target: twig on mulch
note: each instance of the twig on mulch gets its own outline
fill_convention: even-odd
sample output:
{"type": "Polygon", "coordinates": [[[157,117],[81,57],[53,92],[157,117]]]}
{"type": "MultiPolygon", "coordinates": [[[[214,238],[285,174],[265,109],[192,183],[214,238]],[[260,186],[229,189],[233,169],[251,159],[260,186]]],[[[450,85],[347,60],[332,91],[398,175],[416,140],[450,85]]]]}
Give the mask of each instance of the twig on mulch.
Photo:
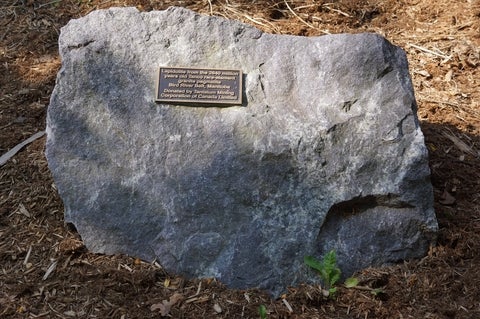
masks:
{"type": "Polygon", "coordinates": [[[472,147],[469,146],[459,138],[456,136],[451,132],[450,133],[442,132],[442,135],[446,137],[451,141],[452,141],[457,148],[461,151],[465,153],[467,153],[475,157],[479,156],[479,154],[476,154],[472,147]]]}
{"type": "MultiPolygon", "coordinates": [[[[303,19],[293,10],[292,9],[288,3],[287,0],[284,0],[284,2],[290,12],[299,20],[304,24],[313,29],[317,29],[318,31],[318,28],[317,28],[303,19]]],[[[327,32],[320,30],[322,32],[326,34],[328,34],[327,32]]]]}
{"type": "MultiPolygon", "coordinates": [[[[410,43],[408,43],[408,45],[418,50],[440,57],[444,59],[443,63],[444,63],[451,59],[453,57],[450,55],[446,55],[445,53],[441,52],[439,53],[429,49],[410,43]]],[[[438,51],[440,51],[439,49],[438,51]]]]}
{"type": "Polygon", "coordinates": [[[45,131],[40,131],[35,134],[26,140],[22,142],[14,147],[9,151],[0,157],[0,166],[4,165],[5,163],[17,153],[25,146],[31,143],[41,137],[45,134],[45,131]]]}
{"type": "Polygon", "coordinates": [[[209,7],[210,13],[210,15],[213,15],[213,9],[211,0],[208,0],[209,7]]]}
{"type": "Polygon", "coordinates": [[[351,17],[351,15],[349,15],[349,14],[342,11],[338,9],[331,8],[326,4],[324,4],[323,7],[333,12],[339,13],[340,14],[346,17],[351,17]]]}
{"type": "Polygon", "coordinates": [[[225,5],[223,8],[231,12],[248,20],[249,21],[259,25],[265,28],[270,29],[270,31],[277,33],[281,33],[279,29],[274,25],[270,22],[265,19],[261,18],[256,18],[252,17],[241,11],[230,6],[225,5]]]}
{"type": "Polygon", "coordinates": [[[418,100],[422,102],[431,103],[442,105],[450,106],[451,107],[457,111],[465,113],[474,118],[477,120],[480,120],[480,112],[476,111],[477,110],[473,107],[467,107],[460,105],[460,104],[447,101],[438,100],[430,98],[426,98],[420,97],[418,100]]]}

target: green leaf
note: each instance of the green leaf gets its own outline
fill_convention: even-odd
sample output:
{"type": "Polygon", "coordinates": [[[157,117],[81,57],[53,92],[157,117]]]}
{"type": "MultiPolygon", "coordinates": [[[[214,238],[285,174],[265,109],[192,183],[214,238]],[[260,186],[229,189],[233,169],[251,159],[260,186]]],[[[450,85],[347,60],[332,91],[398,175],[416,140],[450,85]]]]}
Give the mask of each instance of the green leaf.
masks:
{"type": "Polygon", "coordinates": [[[324,271],[323,278],[322,278],[329,286],[333,286],[340,278],[341,272],[339,268],[337,267],[336,258],[336,254],[334,250],[330,250],[324,257],[322,261],[324,271]]]}
{"type": "Polygon", "coordinates": [[[336,254],[334,250],[329,251],[324,257],[322,262],[327,272],[331,273],[337,269],[338,269],[336,266],[336,254]]]}
{"type": "Polygon", "coordinates": [[[305,256],[304,259],[305,264],[318,271],[321,278],[326,287],[326,288],[330,288],[334,286],[336,282],[340,279],[341,273],[340,269],[337,267],[336,260],[336,254],[334,250],[332,250],[325,254],[321,262],[311,256],[305,256]]]}
{"type": "Polygon", "coordinates": [[[345,284],[346,289],[347,288],[351,288],[355,287],[359,284],[359,280],[356,278],[354,277],[350,277],[346,279],[344,284],[345,284]]]}
{"type": "Polygon", "coordinates": [[[384,290],[380,288],[375,288],[377,289],[374,289],[371,291],[371,295],[372,294],[376,297],[380,295],[384,294],[384,290]]]}
{"type": "Polygon", "coordinates": [[[341,273],[339,269],[337,267],[335,270],[331,272],[329,282],[329,283],[332,287],[340,278],[341,273]]]}
{"type": "Polygon", "coordinates": [[[328,290],[329,292],[329,296],[332,297],[334,296],[337,291],[337,288],[335,287],[333,287],[328,290]]]}
{"type": "Polygon", "coordinates": [[[322,264],[312,256],[305,256],[304,259],[304,263],[310,267],[320,272],[321,273],[324,268],[322,264]]]}
{"type": "Polygon", "coordinates": [[[329,280],[328,279],[330,276],[329,271],[328,273],[327,269],[323,268],[320,271],[320,277],[324,282],[325,284],[329,284],[329,280]]]}
{"type": "Polygon", "coordinates": [[[261,306],[260,304],[258,311],[261,319],[266,319],[267,317],[267,311],[266,306],[262,304],[261,306]]]}

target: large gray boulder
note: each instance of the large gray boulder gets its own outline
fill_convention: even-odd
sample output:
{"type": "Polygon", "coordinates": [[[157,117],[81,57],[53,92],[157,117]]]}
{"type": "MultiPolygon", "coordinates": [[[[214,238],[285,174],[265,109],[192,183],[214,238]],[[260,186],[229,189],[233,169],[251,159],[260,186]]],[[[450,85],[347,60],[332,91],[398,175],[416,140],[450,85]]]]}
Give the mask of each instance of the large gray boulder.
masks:
{"type": "Polygon", "coordinates": [[[89,250],[99,253],[123,253],[151,260],[155,259],[169,271],[193,277],[215,277],[233,288],[260,287],[277,295],[288,286],[318,279],[302,262],[305,255],[320,257],[333,248],[345,277],[362,268],[423,256],[434,239],[437,230],[426,149],[416,114],[416,104],[404,52],[379,35],[369,34],[305,37],[265,34],[251,26],[217,17],[202,16],[183,8],[171,8],[165,11],[141,13],[134,8],[113,8],[93,12],[85,17],[71,21],[61,31],[59,42],[62,64],[48,110],[46,155],[60,195],[65,204],[65,221],[74,224],[89,250]],[[159,66],[172,66],[241,69],[244,74],[244,103],[240,106],[171,105],[155,103],[155,81],[159,66]]]}

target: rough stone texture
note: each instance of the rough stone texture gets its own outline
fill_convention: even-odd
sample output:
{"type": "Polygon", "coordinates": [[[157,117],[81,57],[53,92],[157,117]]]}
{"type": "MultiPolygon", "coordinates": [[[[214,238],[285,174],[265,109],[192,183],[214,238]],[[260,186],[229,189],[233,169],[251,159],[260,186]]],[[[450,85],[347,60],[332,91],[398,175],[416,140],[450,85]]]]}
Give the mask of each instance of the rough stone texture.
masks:
{"type": "Polygon", "coordinates": [[[63,27],[59,41],[62,65],[48,111],[46,152],[50,167],[65,206],[65,220],[75,225],[89,250],[101,253],[124,253],[159,262],[168,270],[190,276],[216,277],[232,288],[261,287],[276,295],[290,285],[317,280],[317,276],[302,263],[305,255],[320,256],[334,248],[345,276],[358,269],[424,255],[437,230],[424,138],[418,124],[414,95],[404,52],[378,35],[370,34],[305,37],[270,35],[239,22],[199,15],[186,9],[174,8],[159,12],[140,13],[134,8],[117,8],[94,12],[63,27]],[[244,106],[222,107],[163,105],[154,103],[154,85],[158,66],[174,66],[241,69],[245,75],[244,106]]]}

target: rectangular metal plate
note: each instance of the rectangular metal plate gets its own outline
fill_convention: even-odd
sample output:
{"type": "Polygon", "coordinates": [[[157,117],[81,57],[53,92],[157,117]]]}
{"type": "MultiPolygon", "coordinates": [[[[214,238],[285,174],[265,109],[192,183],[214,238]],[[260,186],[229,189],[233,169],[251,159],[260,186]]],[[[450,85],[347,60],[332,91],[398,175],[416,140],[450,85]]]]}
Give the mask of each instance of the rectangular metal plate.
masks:
{"type": "Polygon", "coordinates": [[[160,67],[157,81],[156,94],[156,101],[159,102],[189,104],[211,104],[242,105],[242,72],[238,70],[212,69],[172,67],[160,67]]]}

